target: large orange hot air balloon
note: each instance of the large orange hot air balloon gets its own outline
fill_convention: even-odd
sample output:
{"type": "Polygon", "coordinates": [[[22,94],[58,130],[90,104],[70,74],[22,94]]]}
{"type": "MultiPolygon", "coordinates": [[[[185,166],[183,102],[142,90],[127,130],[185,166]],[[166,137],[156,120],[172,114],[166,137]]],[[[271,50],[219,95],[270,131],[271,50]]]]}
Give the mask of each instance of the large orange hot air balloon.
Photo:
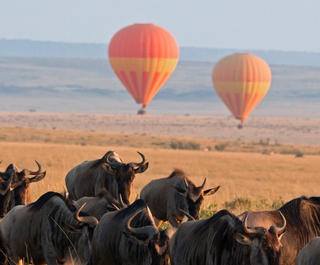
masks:
{"type": "Polygon", "coordinates": [[[144,114],[144,109],[175,69],[179,55],[179,49],[175,38],[166,30],[158,26],[151,24],[135,24],[126,27],[117,32],[113,37],[109,45],[109,57],[110,63],[114,71],[123,84],[138,104],[142,104],[143,109],[139,112],[144,114]]]}
{"type": "Polygon", "coordinates": [[[242,121],[238,128],[242,128],[244,121],[250,113],[262,99],[268,91],[271,81],[271,70],[266,62],[260,58],[254,55],[246,53],[236,53],[222,58],[215,66],[212,75],[213,84],[216,91],[219,96],[232,113],[234,117],[242,121]]]}

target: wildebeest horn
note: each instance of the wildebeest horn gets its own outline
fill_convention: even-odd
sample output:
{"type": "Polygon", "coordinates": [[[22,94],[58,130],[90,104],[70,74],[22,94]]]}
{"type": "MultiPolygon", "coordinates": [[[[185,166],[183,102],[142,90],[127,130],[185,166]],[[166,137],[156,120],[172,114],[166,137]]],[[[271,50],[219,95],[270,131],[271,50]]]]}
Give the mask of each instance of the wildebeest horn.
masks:
{"type": "Polygon", "coordinates": [[[109,158],[115,153],[113,151],[109,151],[106,157],[105,156],[105,160],[109,165],[114,166],[115,166],[115,167],[120,165],[120,162],[115,159],[110,160],[112,159],[109,158]]]}
{"type": "Polygon", "coordinates": [[[122,196],[122,193],[121,195],[120,193],[119,200],[121,208],[124,208],[128,206],[124,203],[122,196]]]}
{"type": "Polygon", "coordinates": [[[249,214],[247,213],[245,217],[244,216],[243,225],[244,231],[248,234],[264,234],[266,231],[266,229],[262,227],[253,227],[255,228],[248,227],[247,223],[247,219],[249,214]]]}
{"type": "Polygon", "coordinates": [[[183,213],[184,215],[190,219],[190,220],[195,221],[195,218],[194,217],[190,215],[191,214],[179,208],[179,211],[183,213]]]}
{"type": "Polygon", "coordinates": [[[186,178],[184,178],[184,181],[185,183],[187,189],[189,185],[186,178]]]}
{"type": "Polygon", "coordinates": [[[46,173],[46,171],[41,171],[42,168],[40,163],[36,160],[35,161],[38,167],[38,170],[37,171],[33,171],[26,169],[25,170],[26,173],[30,175],[35,175],[35,177],[28,178],[29,182],[37,182],[41,180],[45,177],[46,173]]]}
{"type": "Polygon", "coordinates": [[[113,203],[111,203],[112,207],[113,207],[117,210],[120,210],[120,208],[116,205],[113,203]]]}
{"type": "Polygon", "coordinates": [[[141,156],[142,160],[140,163],[133,162],[132,165],[135,166],[142,166],[145,162],[145,157],[141,152],[137,151],[137,153],[141,156]]]}
{"type": "Polygon", "coordinates": [[[155,226],[151,225],[140,227],[132,227],[131,224],[132,220],[141,212],[145,209],[144,208],[137,211],[131,216],[128,219],[125,223],[125,229],[127,233],[127,234],[131,234],[136,237],[135,235],[148,234],[148,239],[152,239],[154,235],[158,233],[159,232],[157,228],[155,226]]]}
{"type": "Polygon", "coordinates": [[[153,226],[156,227],[155,221],[153,216],[149,207],[147,205],[147,212],[153,226]]]}
{"type": "Polygon", "coordinates": [[[204,187],[206,183],[206,178],[205,178],[201,186],[200,187],[200,188],[204,188],[204,187]]]}
{"type": "Polygon", "coordinates": [[[76,212],[75,215],[75,219],[82,223],[97,225],[99,222],[96,217],[92,216],[79,216],[80,212],[82,211],[86,204],[85,202],[76,212]]]}
{"type": "Polygon", "coordinates": [[[279,213],[281,215],[282,221],[282,225],[280,227],[276,226],[271,226],[270,229],[273,230],[274,234],[279,236],[280,234],[281,236],[282,232],[283,234],[286,228],[286,219],[281,212],[280,210],[279,213]]]}

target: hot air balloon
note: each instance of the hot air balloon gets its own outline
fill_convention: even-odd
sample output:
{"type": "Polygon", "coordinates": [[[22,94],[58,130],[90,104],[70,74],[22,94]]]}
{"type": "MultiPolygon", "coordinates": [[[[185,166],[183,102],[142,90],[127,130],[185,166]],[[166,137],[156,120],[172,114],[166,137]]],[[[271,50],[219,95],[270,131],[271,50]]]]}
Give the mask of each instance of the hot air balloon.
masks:
{"type": "Polygon", "coordinates": [[[147,105],[159,90],[173,72],[178,61],[179,53],[179,49],[176,40],[169,32],[162,28],[153,24],[133,24],[118,31],[112,38],[109,45],[109,60],[112,67],[117,76],[138,104],[142,104],[142,109],[137,112],[140,114],[144,114],[147,105]]]}
{"type": "Polygon", "coordinates": [[[245,120],[250,113],[262,99],[268,91],[271,81],[271,71],[267,63],[262,59],[254,55],[246,53],[236,53],[225,57],[218,61],[213,70],[212,75],[212,79],[214,87],[217,93],[236,119],[240,119],[241,123],[237,128],[242,128],[245,120]]]}

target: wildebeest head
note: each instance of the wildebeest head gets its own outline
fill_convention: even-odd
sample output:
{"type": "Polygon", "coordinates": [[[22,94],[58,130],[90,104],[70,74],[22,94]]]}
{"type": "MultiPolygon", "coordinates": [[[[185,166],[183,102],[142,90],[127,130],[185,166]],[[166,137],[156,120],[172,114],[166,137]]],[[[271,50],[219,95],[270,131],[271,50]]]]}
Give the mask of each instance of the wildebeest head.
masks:
{"type": "Polygon", "coordinates": [[[214,194],[219,190],[220,186],[204,190],[204,189],[206,182],[206,177],[203,182],[201,186],[196,186],[191,180],[187,179],[188,185],[188,195],[187,199],[188,203],[188,208],[190,215],[194,217],[195,219],[199,219],[199,215],[201,206],[204,200],[204,196],[209,196],[214,194]]]}
{"type": "MultiPolygon", "coordinates": [[[[123,221],[124,225],[124,229],[123,233],[129,238],[141,245],[143,245],[148,248],[151,256],[152,265],[162,265],[169,264],[168,248],[169,240],[176,228],[168,228],[165,230],[160,231],[156,226],[152,215],[150,210],[143,200],[138,199],[132,204],[134,209],[136,209],[134,213],[127,216],[123,221]]],[[[130,209],[132,206],[129,206],[130,209]]]]}
{"type": "Polygon", "coordinates": [[[247,219],[248,215],[244,216],[243,227],[243,231],[235,233],[235,240],[239,243],[250,247],[250,265],[268,265],[277,264],[279,259],[280,250],[282,246],[280,241],[285,231],[286,227],[286,220],[284,216],[279,212],[282,218],[282,224],[280,227],[272,226],[268,229],[261,227],[248,227],[247,223],[247,219]]]}
{"type": "MultiPolygon", "coordinates": [[[[124,203],[129,204],[129,199],[131,192],[132,184],[135,177],[135,174],[142,173],[148,168],[148,162],[145,161],[145,158],[143,154],[139,152],[137,153],[141,156],[142,160],[142,161],[138,163],[136,162],[124,163],[119,159],[111,159],[113,155],[117,153],[110,151],[105,155],[105,160],[112,168],[113,169],[118,186],[118,191],[119,195],[121,195],[124,202],[124,203]]],[[[119,199],[121,198],[116,198],[119,199]]]]}
{"type": "Polygon", "coordinates": [[[12,206],[19,205],[23,204],[23,205],[27,203],[29,198],[28,189],[30,183],[37,182],[41,180],[45,177],[46,173],[46,171],[42,171],[42,167],[38,161],[34,161],[37,165],[38,169],[37,171],[32,171],[28,169],[24,169],[21,171],[13,164],[11,164],[7,167],[6,172],[14,175],[14,177],[11,189],[13,190],[14,188],[14,202],[12,206]]]}

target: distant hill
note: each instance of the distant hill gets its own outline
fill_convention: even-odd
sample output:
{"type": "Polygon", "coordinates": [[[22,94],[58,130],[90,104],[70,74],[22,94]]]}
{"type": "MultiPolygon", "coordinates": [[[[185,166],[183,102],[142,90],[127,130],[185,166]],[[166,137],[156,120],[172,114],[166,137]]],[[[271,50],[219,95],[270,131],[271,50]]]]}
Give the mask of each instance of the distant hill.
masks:
{"type": "MultiPolygon", "coordinates": [[[[21,111],[32,110],[54,112],[89,112],[112,113],[135,113],[139,107],[134,101],[113,72],[106,57],[102,59],[84,58],[32,57],[16,57],[0,57],[0,111],[21,111]]],[[[214,63],[210,62],[180,61],[175,71],[148,106],[148,113],[154,113],[203,114],[230,115],[213,89],[211,74],[214,63]]],[[[320,67],[305,66],[271,65],[273,80],[269,91],[262,102],[251,115],[267,116],[319,117],[320,87],[320,67]]]]}
{"type": "MultiPolygon", "coordinates": [[[[0,56],[11,56],[34,57],[55,57],[78,58],[87,58],[102,59],[107,57],[108,44],[72,43],[48,42],[44,41],[18,40],[12,40],[0,39],[0,56]]],[[[215,62],[226,55],[237,52],[248,52],[256,54],[266,60],[269,64],[280,65],[291,65],[314,66],[320,66],[320,53],[302,52],[293,52],[270,50],[247,50],[225,49],[206,48],[184,47],[180,47],[180,60],[183,61],[211,62],[215,62]]]]}

